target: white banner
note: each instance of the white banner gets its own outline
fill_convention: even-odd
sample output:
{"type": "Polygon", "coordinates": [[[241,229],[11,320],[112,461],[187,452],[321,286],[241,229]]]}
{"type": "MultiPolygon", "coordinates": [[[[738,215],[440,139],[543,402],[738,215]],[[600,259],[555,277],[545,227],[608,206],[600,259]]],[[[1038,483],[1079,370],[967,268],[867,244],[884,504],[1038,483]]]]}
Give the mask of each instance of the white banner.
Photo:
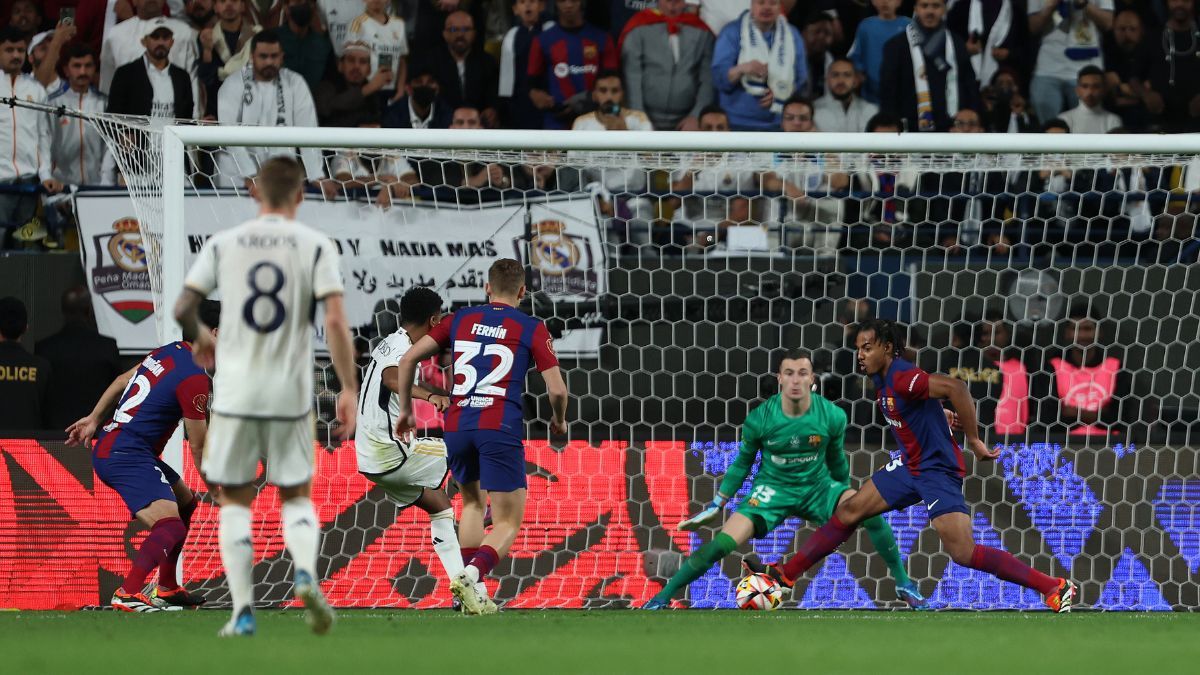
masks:
{"type": "MultiPolygon", "coordinates": [[[[435,288],[447,302],[483,302],[487,270],[496,259],[514,257],[532,267],[530,291],[543,291],[555,301],[576,302],[593,299],[606,292],[606,263],[601,234],[590,196],[581,192],[558,199],[517,204],[454,208],[444,205],[400,205],[385,209],[360,202],[305,201],[296,218],[328,234],[339,248],[346,291],[346,309],[352,326],[372,325],[377,303],[402,296],[412,285],[435,288]]],[[[158,346],[146,257],[132,201],[126,192],[81,192],[75,197],[83,262],[100,332],[115,338],[123,354],[142,354],[158,346]]],[[[255,216],[256,204],[249,198],[227,193],[211,193],[186,197],[188,244],[186,265],[190,266],[207,237],[255,216]]],[[[564,336],[566,352],[583,359],[598,356],[599,337],[593,329],[580,345],[581,335],[564,336]]],[[[318,349],[325,350],[318,335],[318,349]]]]}

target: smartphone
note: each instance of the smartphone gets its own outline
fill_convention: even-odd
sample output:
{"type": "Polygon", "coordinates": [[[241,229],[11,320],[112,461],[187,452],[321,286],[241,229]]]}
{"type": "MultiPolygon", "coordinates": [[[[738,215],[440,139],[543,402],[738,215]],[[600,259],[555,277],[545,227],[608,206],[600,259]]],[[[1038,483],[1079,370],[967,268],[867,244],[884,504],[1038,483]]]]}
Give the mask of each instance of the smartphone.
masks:
{"type": "Polygon", "coordinates": [[[61,7],[59,14],[59,24],[73,24],[75,19],[75,7],[61,7]]]}
{"type": "Polygon", "coordinates": [[[379,56],[379,70],[393,70],[393,54],[387,53],[381,53],[379,56]]]}

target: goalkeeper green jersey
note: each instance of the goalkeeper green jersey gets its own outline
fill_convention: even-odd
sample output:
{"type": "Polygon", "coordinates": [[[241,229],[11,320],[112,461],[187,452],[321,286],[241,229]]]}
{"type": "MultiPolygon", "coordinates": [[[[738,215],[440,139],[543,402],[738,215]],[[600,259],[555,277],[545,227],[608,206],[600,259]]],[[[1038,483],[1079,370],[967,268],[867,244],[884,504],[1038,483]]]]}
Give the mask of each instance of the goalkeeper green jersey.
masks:
{"type": "Polygon", "coordinates": [[[843,410],[820,395],[812,394],[810,407],[802,416],[790,417],[782,410],[782,396],[777,394],[750,411],[743,426],[738,456],[726,472],[719,489],[721,494],[731,497],[740,489],[751,469],[757,454],[762,456],[760,467],[755,477],[755,483],[795,492],[817,489],[826,489],[830,481],[847,482],[850,468],[843,448],[847,417],[843,410]]]}

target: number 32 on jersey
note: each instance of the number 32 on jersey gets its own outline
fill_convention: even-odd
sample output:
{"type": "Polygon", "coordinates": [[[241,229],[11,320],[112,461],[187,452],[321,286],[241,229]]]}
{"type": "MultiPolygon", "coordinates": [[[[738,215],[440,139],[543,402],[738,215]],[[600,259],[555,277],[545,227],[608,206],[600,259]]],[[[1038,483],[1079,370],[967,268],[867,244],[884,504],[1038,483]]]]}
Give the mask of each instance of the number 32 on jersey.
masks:
{"type": "Polygon", "coordinates": [[[513,366],[514,360],[513,351],[507,346],[499,343],[485,344],[476,341],[454,340],[455,359],[453,371],[456,380],[451,394],[460,398],[472,396],[504,397],[507,391],[498,384],[507,378],[513,366]],[[486,357],[494,357],[490,369],[477,368],[472,362],[481,354],[486,357]]]}

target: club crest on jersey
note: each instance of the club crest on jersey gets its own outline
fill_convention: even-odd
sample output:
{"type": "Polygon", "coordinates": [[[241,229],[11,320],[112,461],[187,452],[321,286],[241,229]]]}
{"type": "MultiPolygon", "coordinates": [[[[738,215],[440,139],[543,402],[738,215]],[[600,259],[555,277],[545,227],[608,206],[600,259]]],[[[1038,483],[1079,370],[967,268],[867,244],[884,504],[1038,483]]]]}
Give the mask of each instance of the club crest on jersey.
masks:
{"type": "Polygon", "coordinates": [[[599,289],[596,261],[589,239],[568,233],[566,224],[558,220],[544,220],[531,225],[529,237],[518,237],[513,240],[515,252],[518,258],[532,269],[528,286],[532,292],[543,291],[551,295],[577,295],[587,297],[597,297],[599,289]]]}
{"type": "Polygon", "coordinates": [[[822,436],[818,435],[810,435],[808,438],[808,443],[811,448],[818,448],[821,444],[823,440],[822,436]]]}
{"type": "Polygon", "coordinates": [[[127,216],[112,223],[112,231],[93,236],[94,265],[90,271],[92,292],[100,296],[123,318],[133,324],[137,324],[153,315],[153,305],[147,261],[138,219],[127,216]]]}

